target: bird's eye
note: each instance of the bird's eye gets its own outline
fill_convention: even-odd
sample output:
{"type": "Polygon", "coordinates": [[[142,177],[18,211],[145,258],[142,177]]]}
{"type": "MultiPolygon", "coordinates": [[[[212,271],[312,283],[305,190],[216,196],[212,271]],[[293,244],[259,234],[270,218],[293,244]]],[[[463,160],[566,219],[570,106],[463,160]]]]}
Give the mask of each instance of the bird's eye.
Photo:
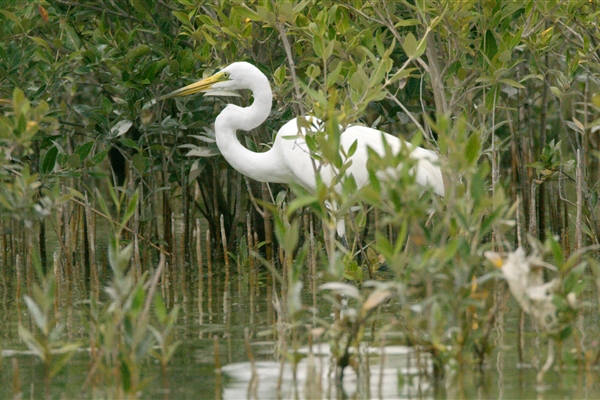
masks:
{"type": "Polygon", "coordinates": [[[228,72],[224,72],[223,75],[225,78],[229,78],[230,77],[230,73],[228,72]]]}

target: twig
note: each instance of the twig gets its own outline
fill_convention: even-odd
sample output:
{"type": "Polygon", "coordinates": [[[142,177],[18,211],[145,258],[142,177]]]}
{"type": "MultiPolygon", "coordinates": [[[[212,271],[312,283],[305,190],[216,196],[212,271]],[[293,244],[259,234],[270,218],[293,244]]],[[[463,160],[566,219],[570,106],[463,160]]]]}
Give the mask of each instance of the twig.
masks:
{"type": "Polygon", "coordinates": [[[430,142],[434,140],[432,138],[431,136],[418,121],[406,107],[399,101],[397,97],[390,94],[389,93],[387,97],[390,101],[391,100],[397,104],[405,113],[419,129],[424,137],[430,142]]]}
{"type": "MultiPolygon", "coordinates": [[[[522,36],[522,40],[524,40],[528,38],[534,33],[538,31],[541,27],[548,20],[550,16],[552,16],[561,5],[561,2],[558,2],[556,6],[545,16],[532,28],[531,29],[524,29],[524,32],[522,36]]],[[[529,24],[532,21],[529,17],[526,24],[526,28],[529,24]]],[[[534,14],[533,12],[530,15],[530,17],[534,14]]]]}
{"type": "Polygon", "coordinates": [[[251,202],[259,215],[264,218],[265,216],[265,211],[260,208],[256,201],[256,199],[251,190],[248,178],[244,175],[244,179],[246,184],[247,190],[250,197],[251,202]]]}
{"type": "Polygon", "coordinates": [[[81,7],[101,12],[103,12],[132,20],[138,22],[141,20],[130,15],[113,11],[107,8],[103,8],[85,4],[85,2],[73,2],[65,0],[55,0],[55,2],[61,4],[69,6],[77,7],[81,7]]]}
{"type": "Polygon", "coordinates": [[[545,374],[551,367],[554,361],[555,356],[554,347],[554,341],[553,339],[549,339],[548,348],[548,356],[546,362],[540,370],[537,375],[537,384],[540,385],[543,383],[543,378],[545,374]]]}
{"type": "Polygon", "coordinates": [[[286,35],[285,29],[282,23],[277,23],[276,27],[278,30],[283,44],[285,49],[294,87],[296,101],[297,111],[300,115],[304,116],[305,114],[301,100],[302,98],[298,81],[295,69],[295,65],[292,54],[291,46],[288,39],[286,35]]]}
{"type": "MultiPolygon", "coordinates": [[[[147,243],[152,247],[160,252],[166,254],[164,255],[170,256],[171,254],[167,251],[160,247],[156,245],[138,233],[134,232],[131,228],[123,225],[116,221],[111,217],[92,207],[90,207],[92,211],[96,214],[109,221],[117,225],[121,228],[130,233],[137,236],[141,240],[147,243]]],[[[71,198],[71,202],[72,201],[86,208],[86,204],[74,198],[71,198]]]]}
{"type": "Polygon", "coordinates": [[[60,124],[72,126],[84,129],[85,127],[85,125],[77,123],[73,123],[68,121],[66,121],[62,119],[58,119],[58,121],[60,124]]]}
{"type": "Polygon", "coordinates": [[[583,217],[583,162],[582,164],[583,158],[580,149],[577,149],[576,158],[577,158],[576,179],[576,223],[575,227],[576,249],[578,250],[582,248],[583,246],[582,221],[583,217]]]}

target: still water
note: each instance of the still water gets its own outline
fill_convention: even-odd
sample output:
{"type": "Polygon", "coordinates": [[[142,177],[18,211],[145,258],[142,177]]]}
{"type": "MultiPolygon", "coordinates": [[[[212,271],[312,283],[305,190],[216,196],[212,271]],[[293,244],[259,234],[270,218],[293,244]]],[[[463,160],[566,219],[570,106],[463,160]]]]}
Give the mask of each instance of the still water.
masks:
{"type": "MultiPolygon", "coordinates": [[[[432,364],[426,355],[395,342],[392,337],[381,347],[367,341],[372,334],[366,333],[367,340],[359,349],[358,364],[345,369],[342,383],[338,384],[328,342],[314,342],[311,347],[301,346],[296,351],[299,361],[295,367],[276,356],[281,346],[275,339],[273,324],[276,319],[273,303],[273,291],[269,274],[256,275],[253,280],[233,273],[227,277],[223,274],[216,274],[210,278],[191,275],[173,285],[170,292],[164,293],[170,307],[178,303],[180,310],[176,327],[176,337],[181,343],[169,365],[167,376],[162,376],[159,364],[151,359],[143,365],[142,378],[147,380],[138,397],[153,399],[269,399],[340,398],[363,399],[466,398],[523,399],[600,398],[597,370],[586,371],[575,366],[567,367],[559,374],[555,368],[546,374],[542,388],[535,385],[537,370],[530,365],[517,366],[516,335],[498,326],[494,335],[496,347],[483,370],[469,369],[461,371],[450,363],[444,382],[435,386],[431,380],[432,364]],[[250,333],[249,350],[245,340],[245,330],[250,333]]],[[[24,306],[17,308],[14,285],[3,281],[0,285],[0,335],[2,354],[0,377],[0,398],[8,399],[20,392],[23,398],[44,398],[42,365],[18,338],[18,317],[27,324],[29,317],[24,306]]],[[[81,348],[51,383],[50,397],[64,399],[104,397],[85,384],[90,366],[89,349],[81,348]]],[[[85,338],[85,331],[79,311],[84,296],[74,293],[71,317],[67,323],[66,334],[73,338],[85,338]]],[[[317,307],[322,318],[333,318],[331,306],[325,302],[317,307]]],[[[310,285],[306,285],[303,302],[312,306],[314,299],[310,285]]],[[[529,360],[536,352],[545,353],[545,347],[540,344],[527,351],[529,360]]],[[[389,302],[382,312],[398,305],[389,302]]],[[[510,303],[509,308],[516,310],[516,304],[510,303]]],[[[369,328],[375,332],[379,326],[374,325],[369,328]]],[[[517,318],[508,313],[505,319],[517,318]]]]}

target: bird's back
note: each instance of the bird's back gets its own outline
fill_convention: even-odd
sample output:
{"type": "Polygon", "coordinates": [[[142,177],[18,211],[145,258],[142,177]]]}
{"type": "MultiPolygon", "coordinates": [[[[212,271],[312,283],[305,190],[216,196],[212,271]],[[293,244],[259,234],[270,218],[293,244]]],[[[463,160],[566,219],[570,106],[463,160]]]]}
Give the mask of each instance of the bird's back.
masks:
{"type": "MultiPolygon", "coordinates": [[[[415,179],[419,185],[432,187],[437,194],[444,196],[444,189],[443,180],[440,168],[437,164],[438,156],[432,151],[419,147],[414,147],[410,144],[396,137],[372,128],[356,125],[348,127],[341,135],[340,143],[346,153],[356,141],[357,147],[351,158],[352,162],[347,173],[353,175],[359,189],[369,182],[367,166],[369,148],[381,155],[385,154],[384,138],[395,155],[400,152],[403,146],[407,146],[410,151],[410,157],[418,162],[415,168],[416,174],[415,179]]],[[[314,191],[316,187],[315,168],[320,171],[321,177],[327,185],[336,176],[330,164],[321,166],[311,160],[310,152],[302,135],[298,135],[298,121],[294,119],[285,124],[279,131],[273,147],[278,151],[285,164],[281,167],[289,170],[290,182],[297,184],[310,191],[314,191]]],[[[318,119],[310,119],[317,130],[318,119]]],[[[302,129],[303,133],[306,134],[307,129],[302,129]]]]}

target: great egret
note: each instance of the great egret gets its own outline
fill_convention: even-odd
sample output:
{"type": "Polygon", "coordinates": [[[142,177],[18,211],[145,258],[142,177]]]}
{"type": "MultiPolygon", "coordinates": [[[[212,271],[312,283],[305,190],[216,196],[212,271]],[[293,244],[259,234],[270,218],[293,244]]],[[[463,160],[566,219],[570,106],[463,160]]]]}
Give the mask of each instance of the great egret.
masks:
{"type": "MultiPolygon", "coordinates": [[[[296,118],[286,123],[278,132],[271,149],[261,153],[250,151],[239,142],[236,134],[237,130],[249,131],[263,123],[271,111],[273,96],[267,77],[257,68],[248,62],[235,62],[212,76],[162,96],[160,100],[203,92],[209,95],[229,95],[238,90],[247,89],[251,90],[254,100],[250,106],[244,108],[229,103],[216,118],[215,123],[216,144],[226,160],[235,170],[257,181],[290,184],[296,184],[313,193],[316,189],[316,170],[323,180],[328,186],[336,174],[330,165],[321,165],[312,159],[304,138],[310,128],[299,128],[308,124],[300,124],[296,118]]],[[[385,153],[384,139],[396,154],[404,147],[409,149],[410,157],[417,161],[414,171],[416,182],[423,186],[431,186],[437,194],[444,196],[444,187],[441,171],[437,163],[438,157],[434,152],[420,147],[416,147],[392,135],[367,127],[352,124],[341,135],[340,144],[347,151],[356,142],[358,147],[351,157],[352,163],[345,174],[354,176],[357,187],[361,188],[368,183],[369,177],[367,167],[368,147],[381,155],[385,153]]],[[[343,219],[337,230],[343,237],[344,233],[343,219]]],[[[318,119],[309,117],[315,126],[319,123],[318,119]]]]}

